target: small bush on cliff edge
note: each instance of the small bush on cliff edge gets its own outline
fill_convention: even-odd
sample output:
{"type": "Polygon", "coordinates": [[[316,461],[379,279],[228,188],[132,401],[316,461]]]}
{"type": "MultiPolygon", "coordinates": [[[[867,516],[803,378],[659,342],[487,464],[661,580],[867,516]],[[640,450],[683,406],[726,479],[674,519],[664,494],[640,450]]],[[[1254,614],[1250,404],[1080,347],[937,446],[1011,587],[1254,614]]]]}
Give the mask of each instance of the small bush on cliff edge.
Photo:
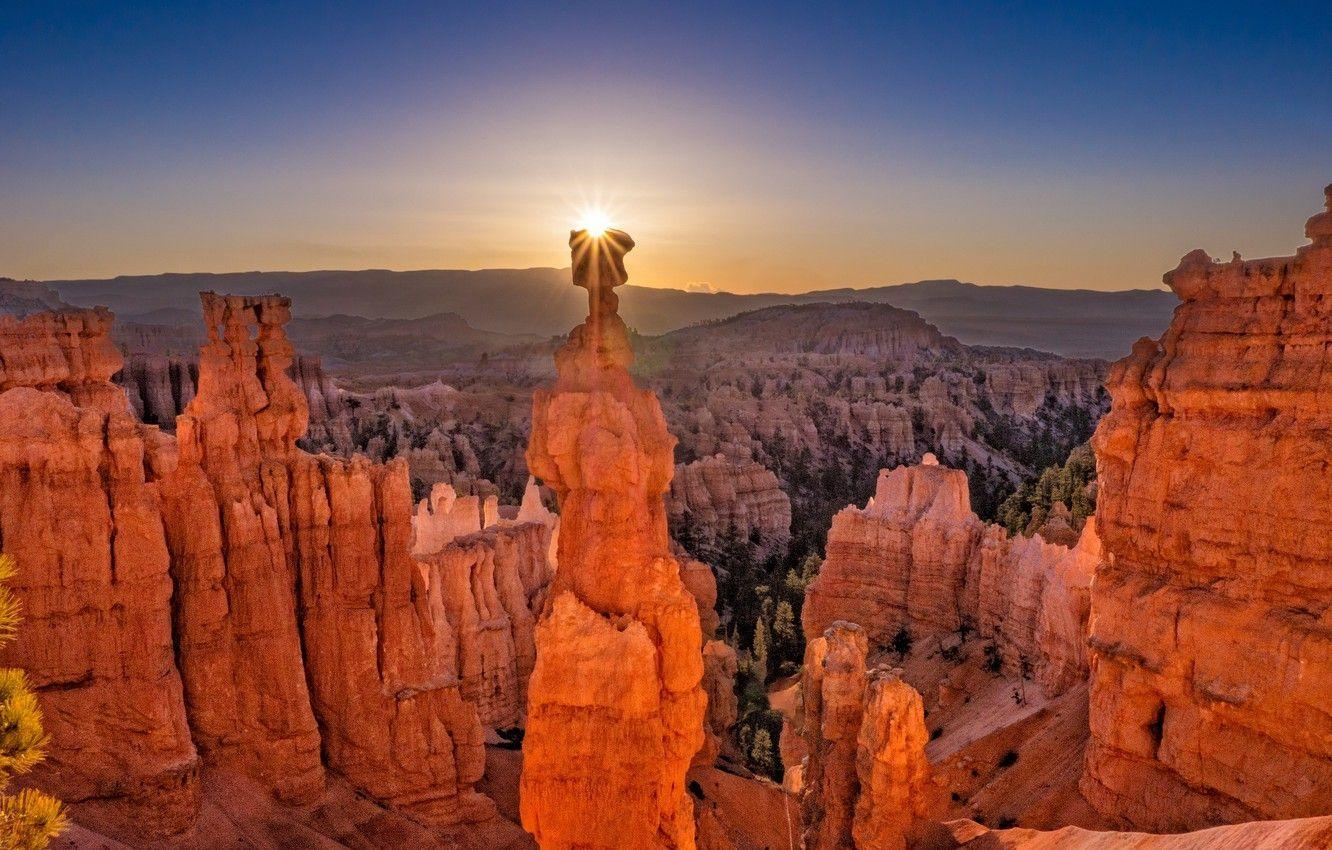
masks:
{"type": "MultiPolygon", "coordinates": [[[[37,701],[21,669],[0,669],[0,788],[6,787],[11,777],[26,772],[42,760],[44,746],[47,741],[37,701]]],[[[16,793],[0,793],[0,850],[41,850],[66,827],[67,821],[60,801],[34,789],[23,789],[16,793]]],[[[8,643],[15,638],[19,621],[19,605],[8,586],[15,572],[14,560],[9,555],[0,555],[0,644],[8,643]]]]}

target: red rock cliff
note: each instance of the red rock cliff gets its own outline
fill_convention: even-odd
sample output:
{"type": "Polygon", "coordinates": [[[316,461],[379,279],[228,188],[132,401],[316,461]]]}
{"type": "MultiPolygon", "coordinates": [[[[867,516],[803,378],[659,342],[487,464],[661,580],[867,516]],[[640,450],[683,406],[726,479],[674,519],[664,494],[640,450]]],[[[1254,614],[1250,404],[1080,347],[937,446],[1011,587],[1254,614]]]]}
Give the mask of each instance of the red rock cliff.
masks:
{"type": "Polygon", "coordinates": [[[166,521],[178,594],[177,629],[181,665],[195,739],[209,761],[242,769],[288,801],[309,800],[323,788],[322,759],[371,797],[411,812],[427,823],[446,824],[489,816],[488,801],[470,790],[483,771],[482,741],[474,707],[462,700],[451,649],[456,637],[442,610],[441,590],[410,555],[412,505],[405,465],[310,456],[294,446],[308,422],[305,396],[287,374],[294,353],[282,329],[289,317],[289,301],[279,297],[249,298],[203,294],[209,339],[200,354],[199,392],[176,423],[180,463],[166,483],[166,521]]]}
{"type": "Polygon", "coordinates": [[[856,624],[838,621],[808,644],[802,674],[800,724],[809,755],[801,798],[804,821],[803,843],[808,850],[904,850],[914,825],[928,816],[929,766],[924,753],[928,738],[921,696],[893,671],[867,668],[868,641],[864,630],[856,624]]]}
{"type": "Polygon", "coordinates": [[[634,386],[626,369],[633,358],[612,287],[625,281],[623,257],[633,244],[625,234],[613,230],[598,238],[581,231],[572,235],[575,283],[590,289],[590,314],[556,356],[559,377],[553,390],[536,393],[528,467],[556,492],[560,504],[559,565],[536,635],[537,658],[529,689],[529,713],[521,788],[522,823],[544,848],[693,848],[692,804],[685,788],[685,772],[703,742],[704,695],[699,614],[669,548],[664,497],[671,480],[673,444],[654,395],[634,386]]]}
{"type": "Polygon", "coordinates": [[[6,356],[0,374],[0,535],[19,563],[17,587],[27,620],[4,662],[25,668],[37,685],[52,737],[49,760],[31,779],[73,803],[78,822],[134,843],[188,830],[200,808],[199,764],[244,773],[284,802],[305,803],[321,799],[328,770],[345,776],[360,792],[435,828],[489,819],[495,806],[471,789],[484,770],[482,732],[474,706],[460,695],[455,630],[448,618],[443,582],[411,556],[411,503],[405,465],[310,456],[294,447],[306,424],[306,398],[286,374],[293,354],[283,331],[288,300],[203,295],[208,341],[200,355],[198,393],[178,420],[177,441],[131,416],[127,395],[108,380],[122,363],[107,339],[109,313],[86,311],[0,321],[6,356]]]}
{"type": "Polygon", "coordinates": [[[1060,693],[1087,676],[1085,641],[1090,582],[1100,549],[1090,523],[1077,547],[1070,548],[1045,542],[1041,537],[1009,537],[1002,527],[985,524],[971,511],[965,472],[938,465],[929,455],[923,464],[881,471],[875,495],[863,510],[851,506],[837,514],[829,534],[825,564],[807,591],[802,617],[805,634],[819,635],[838,619],[862,625],[872,646],[888,646],[902,627],[916,636],[929,632],[957,632],[965,626],[993,642],[1010,674],[1029,668],[1050,696],[1060,693]]]}
{"type": "Polygon", "coordinates": [[[107,336],[111,314],[89,310],[37,314],[20,321],[0,317],[0,540],[19,565],[13,586],[22,604],[23,622],[16,641],[0,652],[0,664],[24,668],[38,693],[50,739],[47,760],[25,779],[73,804],[82,823],[127,837],[178,832],[191,824],[200,806],[198,759],[187,722],[181,679],[174,662],[168,549],[160,511],[160,470],[153,465],[151,444],[161,436],[143,428],[130,412],[124,393],[109,381],[122,362],[107,336]]]}
{"type": "Polygon", "coordinates": [[[1183,300],[1161,341],[1142,340],[1113,370],[1109,382],[1114,405],[1095,436],[1100,486],[1097,521],[1107,554],[1093,586],[1091,640],[1094,653],[1090,742],[1082,791],[1102,811],[1140,828],[1170,831],[1243,820],[1298,817],[1332,812],[1332,441],[1332,192],[1328,187],[1329,211],[1310,218],[1306,232],[1313,242],[1292,257],[1215,263],[1203,251],[1192,252],[1164,280],[1183,300]]]}

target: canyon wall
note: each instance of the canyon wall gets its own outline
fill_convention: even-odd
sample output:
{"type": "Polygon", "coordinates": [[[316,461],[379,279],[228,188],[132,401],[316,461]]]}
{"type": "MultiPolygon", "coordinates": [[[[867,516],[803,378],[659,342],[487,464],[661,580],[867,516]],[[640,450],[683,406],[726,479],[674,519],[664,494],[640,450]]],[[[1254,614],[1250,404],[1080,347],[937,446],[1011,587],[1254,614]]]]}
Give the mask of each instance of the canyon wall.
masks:
{"type": "Polygon", "coordinates": [[[1097,519],[1106,554],[1093,586],[1091,640],[1094,655],[1091,704],[1092,733],[1081,790],[1101,811],[1137,828],[1173,831],[1241,820],[1290,818],[1332,813],[1332,481],[1332,192],[1328,187],[1328,211],[1310,218],[1305,233],[1314,241],[1292,257],[1215,263],[1201,250],[1189,254],[1165,280],[1182,301],[1161,341],[1141,340],[1108,380],[1114,405],[1094,437],[1100,484],[1097,519]]]}
{"type": "Polygon", "coordinates": [[[463,698],[475,706],[481,725],[499,730],[525,725],[528,682],[535,663],[535,625],[554,574],[552,544],[557,538],[557,519],[542,506],[537,488],[530,483],[523,503],[514,519],[501,519],[493,498],[457,497],[449,485],[436,485],[430,498],[417,505],[413,554],[430,569],[430,585],[439,587],[447,618],[457,634],[454,662],[463,698]]]}
{"type": "Polygon", "coordinates": [[[23,608],[17,640],[0,651],[0,664],[24,669],[37,692],[50,740],[47,759],[24,779],[73,804],[81,821],[116,834],[175,833],[191,824],[200,806],[199,758],[188,725],[181,678],[175,664],[172,631],[170,560],[161,516],[155,433],[139,425],[111,378],[122,362],[106,333],[113,318],[103,310],[35,314],[21,321],[0,316],[0,539],[19,567],[11,584],[23,608]]]}
{"type": "Polygon", "coordinates": [[[838,620],[807,645],[801,684],[802,704],[797,722],[808,752],[800,797],[804,823],[803,846],[808,850],[905,850],[913,827],[928,816],[930,772],[924,749],[929,739],[921,696],[893,671],[867,668],[868,641],[865,631],[858,625],[838,620]]]}
{"type": "Polygon", "coordinates": [[[1085,643],[1090,584],[1100,548],[1090,522],[1075,548],[1046,543],[1041,537],[1009,537],[1003,527],[985,524],[971,511],[966,473],[940,465],[929,455],[922,464],[881,471],[875,495],[862,510],[850,506],[836,515],[828,537],[827,557],[815,581],[808,587],[801,619],[806,635],[818,635],[839,619],[863,626],[871,646],[891,646],[902,628],[912,635],[973,632],[994,643],[1006,673],[1034,676],[1052,697],[1087,677],[1085,643]]]}
{"type": "Polygon", "coordinates": [[[561,518],[556,575],[536,631],[537,660],[529,685],[528,721],[520,789],[522,823],[543,848],[693,848],[693,807],[685,786],[685,772],[705,740],[702,639],[697,603],[682,581],[680,563],[671,555],[664,498],[671,480],[673,442],[653,393],[635,387],[626,369],[634,358],[612,288],[626,280],[622,258],[633,242],[616,230],[595,238],[581,230],[571,235],[575,283],[589,289],[590,313],[555,357],[559,377],[552,390],[539,390],[534,399],[527,465],[558,497],[561,518]]]}
{"type": "MultiPolygon", "coordinates": [[[[107,336],[110,314],[87,310],[0,320],[5,356],[0,381],[0,536],[19,564],[16,586],[26,621],[2,662],[26,668],[37,687],[52,738],[49,759],[30,780],[71,802],[78,821],[112,836],[136,840],[187,831],[201,811],[200,764],[242,773],[284,803],[307,804],[322,798],[329,771],[343,776],[362,793],[435,828],[486,821],[494,816],[494,803],[472,789],[485,767],[477,705],[463,697],[458,667],[460,635],[449,609],[461,592],[412,556],[412,507],[406,465],[312,456],[295,447],[307,422],[306,394],[286,375],[294,355],[282,329],[289,316],[287,300],[203,294],[208,338],[198,360],[198,390],[178,419],[175,439],[133,417],[126,394],[108,380],[122,362],[107,336]]],[[[537,523],[527,546],[495,543],[496,558],[535,587],[545,581],[549,530],[537,523]]]]}
{"type": "Polygon", "coordinates": [[[773,473],[756,462],[735,463],[720,454],[676,466],[667,501],[668,518],[677,535],[688,535],[696,546],[716,547],[729,533],[756,542],[756,553],[762,558],[772,555],[785,555],[791,534],[791,502],[773,473]]]}

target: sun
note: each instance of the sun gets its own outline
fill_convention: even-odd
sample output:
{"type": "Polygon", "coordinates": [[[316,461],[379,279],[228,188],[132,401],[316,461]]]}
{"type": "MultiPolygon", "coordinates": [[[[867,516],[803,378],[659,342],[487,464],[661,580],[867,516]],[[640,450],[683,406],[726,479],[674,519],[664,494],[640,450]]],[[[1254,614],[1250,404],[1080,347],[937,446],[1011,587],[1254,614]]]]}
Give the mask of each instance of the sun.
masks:
{"type": "Polygon", "coordinates": [[[591,237],[601,237],[610,227],[610,218],[603,210],[593,208],[583,211],[580,216],[578,228],[585,230],[591,237]]]}

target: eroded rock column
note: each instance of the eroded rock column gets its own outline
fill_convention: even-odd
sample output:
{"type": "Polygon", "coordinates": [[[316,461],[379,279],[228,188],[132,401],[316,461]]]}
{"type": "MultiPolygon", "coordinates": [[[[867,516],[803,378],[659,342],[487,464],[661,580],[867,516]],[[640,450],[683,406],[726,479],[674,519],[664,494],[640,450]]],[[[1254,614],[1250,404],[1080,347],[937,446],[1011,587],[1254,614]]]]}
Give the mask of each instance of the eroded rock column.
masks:
{"type": "Polygon", "coordinates": [[[522,822],[544,848],[694,848],[692,805],[685,789],[685,772],[703,742],[704,695],[699,614],[669,548],[664,495],[670,487],[674,443],[653,393],[634,387],[627,369],[633,357],[613,289],[627,279],[622,259],[634,242],[619,230],[595,236],[579,230],[571,235],[574,283],[589,289],[590,313],[555,356],[559,377],[553,389],[536,393],[528,465],[558,496],[561,518],[557,572],[536,631],[537,660],[530,683],[521,795],[522,822]]]}
{"type": "Polygon", "coordinates": [[[867,668],[868,639],[864,628],[839,620],[807,645],[801,685],[800,727],[808,752],[801,802],[804,821],[803,847],[807,850],[905,850],[915,825],[929,816],[930,772],[924,749],[928,741],[921,695],[901,679],[898,670],[867,668]]]}

